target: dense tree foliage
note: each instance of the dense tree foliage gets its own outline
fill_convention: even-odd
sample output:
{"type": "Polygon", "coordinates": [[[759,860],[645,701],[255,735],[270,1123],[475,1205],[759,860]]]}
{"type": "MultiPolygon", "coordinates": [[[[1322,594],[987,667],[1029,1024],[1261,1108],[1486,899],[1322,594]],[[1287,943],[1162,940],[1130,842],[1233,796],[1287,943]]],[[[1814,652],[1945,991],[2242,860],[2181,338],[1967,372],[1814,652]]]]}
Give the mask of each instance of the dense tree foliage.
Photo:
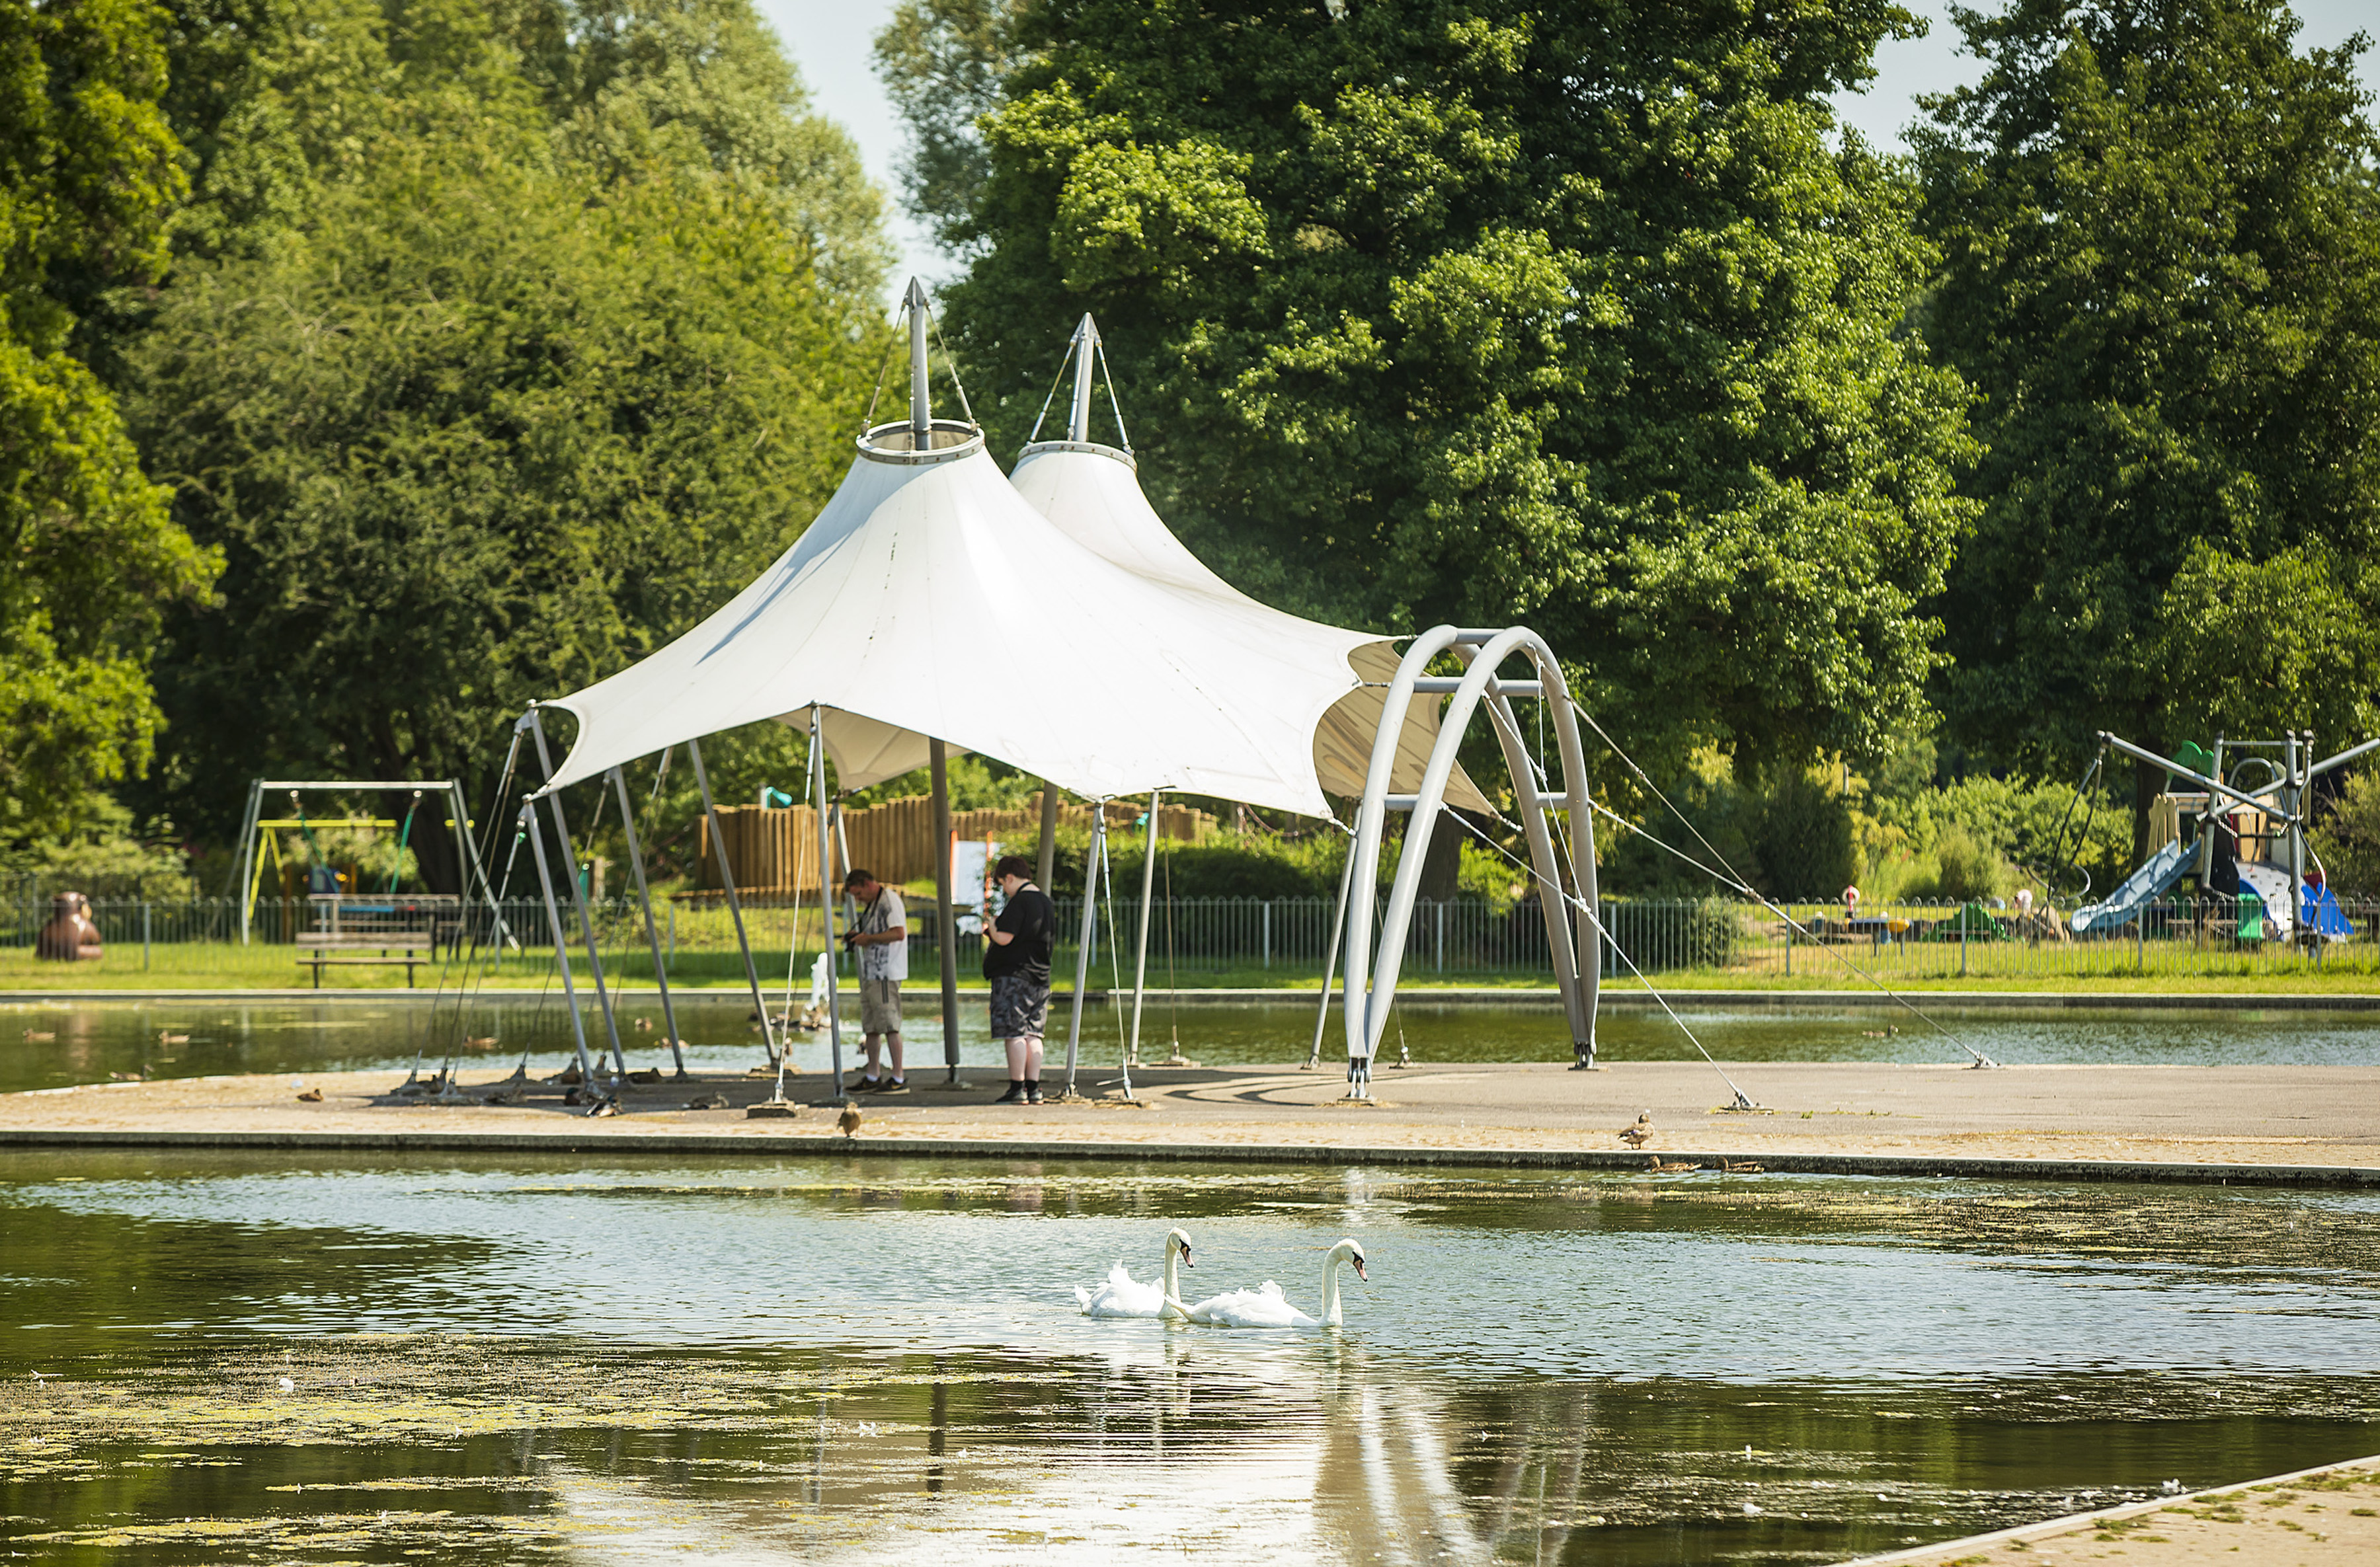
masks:
{"type": "Polygon", "coordinates": [[[122,778],[147,764],[159,719],[146,674],[161,605],[205,590],[213,564],[167,516],[162,493],[145,479],[109,393],[70,349],[79,303],[105,285],[144,283],[163,265],[164,214],[182,189],[177,147],[156,105],[164,79],[163,54],[148,12],[128,0],[62,6],[0,0],[0,842],[56,831],[76,818],[94,786],[122,778]]]}
{"type": "Polygon", "coordinates": [[[901,0],[875,48],[879,74],[911,134],[904,172],[904,205],[955,253],[970,248],[973,212],[990,170],[977,122],[998,107],[1002,83],[1011,61],[1009,40],[1016,19],[1017,0],[901,0]]]}
{"type": "Polygon", "coordinates": [[[161,696],[175,721],[157,798],[219,829],[236,821],[246,779],[261,772],[334,777],[461,777],[484,789],[522,705],[609,674],[709,613],[796,535],[838,478],[870,369],[884,256],[878,205],[842,138],[806,115],[791,70],[743,4],[479,10],[271,0],[248,27],[185,18],[186,98],[200,167],[176,271],[122,354],[140,446],[193,535],[226,551],[219,607],[177,615],[161,696]],[[249,41],[249,53],[218,50],[226,30],[249,41]]]}
{"type": "MultiPolygon", "coordinates": [[[[1912,234],[1905,187],[1853,138],[1836,150],[1826,94],[1866,77],[1873,44],[1911,19],[1880,0],[1770,9],[1538,5],[1485,17],[1467,6],[1047,2],[1024,7],[996,37],[1012,54],[984,132],[988,172],[956,229],[983,251],[950,296],[951,324],[1007,437],[1023,435],[1075,313],[1099,315],[1151,491],[1193,543],[1236,580],[1283,605],[1383,628],[1529,620],[1585,666],[1591,699],[1655,755],[1717,740],[1752,765],[1827,749],[1868,753],[1916,717],[1936,629],[1922,612],[1961,527],[1961,390],[1900,326],[1932,259],[1912,234]]],[[[958,47],[965,7],[917,9],[921,40],[883,43],[919,70],[958,47]]]]}
{"type": "Polygon", "coordinates": [[[2371,638],[2380,586],[2380,203],[2374,131],[2351,68],[2361,37],[2337,52],[2293,53],[2294,20],[2277,0],[2017,0],[2002,15],[1959,14],[1972,48],[1988,63],[1981,83],[1937,102],[1917,146],[1927,193],[1923,220],[1947,257],[1926,330],[1983,395],[1978,418],[1988,453],[1972,481],[1985,508],[1943,600],[1955,662],[1939,687],[1951,730],[1989,762],[2070,765],[2102,727],[2151,743],[2313,725],[2336,741],[2373,725],[2380,669],[2371,638]]]}

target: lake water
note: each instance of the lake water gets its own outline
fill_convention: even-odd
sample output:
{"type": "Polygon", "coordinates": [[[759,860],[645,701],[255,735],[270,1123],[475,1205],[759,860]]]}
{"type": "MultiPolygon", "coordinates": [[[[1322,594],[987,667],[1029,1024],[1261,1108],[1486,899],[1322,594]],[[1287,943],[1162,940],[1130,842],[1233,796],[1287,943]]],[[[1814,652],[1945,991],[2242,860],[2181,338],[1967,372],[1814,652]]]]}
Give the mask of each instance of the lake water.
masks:
{"type": "Polygon", "coordinates": [[[0,1546],[21,1560],[148,1563],[318,1561],[1138,1561],[1779,1563],[1831,1561],[2151,1493],[2241,1479],[2380,1450],[2380,1199],[2370,1196],[1774,1176],[1658,1178],[798,1158],[643,1162],[14,1151],[0,1160],[0,1546]],[[1341,1332],[1241,1332],[1080,1318],[1069,1292],[1122,1257],[1148,1277],[1170,1223],[1196,1239],[1190,1295],[1275,1278],[1311,1310],[1321,1249],[1352,1234],[1370,1255],[1341,1332]]]}
{"type": "MultiPolygon", "coordinates": [[[[46,1006],[0,1001],[0,1091],[56,1086],[142,1070],[158,1077],[366,1068],[406,1069],[421,1050],[433,1067],[458,1040],[493,1040],[461,1052],[465,1067],[505,1071],[525,1049],[538,1068],[558,1067],[572,1049],[570,1020],[557,997],[488,1000],[144,1001],[46,1006]]],[[[1942,1028],[2003,1063],[2380,1065],[2380,1013],[1941,1011],[1926,1008],[1942,1028]]],[[[1952,1039],[1909,1014],[1877,1008],[1737,1011],[1704,1008],[1682,1016],[1720,1060],[1935,1062],[1967,1060],[1952,1039]]],[[[1383,1049],[1391,1060],[1400,1040],[1418,1061],[1568,1061],[1568,1027],[1554,1006],[1449,1004],[1410,998],[1399,1004],[1383,1049]]],[[[1314,999],[1300,1001],[1172,1006],[1160,997],[1148,1002],[1142,1024],[1142,1058],[1163,1059],[1177,1037],[1184,1054],[1208,1066],[1274,1064],[1304,1058],[1313,1038],[1314,999]]],[[[711,993],[680,999],[677,1012],[693,1068],[741,1071],[762,1055],[748,998],[711,993]]],[[[1696,1052],[1676,1025],[1657,1011],[1633,1006],[1605,1011],[1598,1040],[1608,1060],[1694,1059],[1696,1052]]],[[[624,1042],[633,1066],[666,1065],[659,1003],[641,996],[622,1004],[624,1042]]],[[[1121,1009],[1099,1003],[1087,1012],[1081,1052],[1087,1063],[1116,1062],[1126,1025],[1121,1009]]],[[[965,1065],[999,1065],[981,998],[962,998],[962,1053],[965,1065]]],[[[909,998],[909,1041],[918,1062],[941,1062],[940,1014],[928,994],[909,998]]],[[[793,1062],[808,1073],[825,1069],[829,1047],[823,1035],[795,1035],[793,1062]]],[[[1343,1036],[1335,1009],[1323,1043],[1326,1058],[1343,1060],[1343,1036]]],[[[1062,1060],[1065,1017],[1052,1013],[1051,1057],[1062,1060]]],[[[603,1044],[601,1019],[589,1007],[590,1048],[603,1044]]],[[[845,1066],[857,1061],[856,1036],[844,1033],[845,1066]]]]}

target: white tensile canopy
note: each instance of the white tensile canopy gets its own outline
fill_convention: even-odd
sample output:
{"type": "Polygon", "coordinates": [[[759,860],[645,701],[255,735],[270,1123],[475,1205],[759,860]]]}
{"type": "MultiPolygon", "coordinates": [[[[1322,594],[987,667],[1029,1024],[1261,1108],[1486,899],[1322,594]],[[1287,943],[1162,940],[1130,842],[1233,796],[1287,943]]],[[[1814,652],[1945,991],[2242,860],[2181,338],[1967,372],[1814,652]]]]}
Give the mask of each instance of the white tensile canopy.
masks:
{"type": "MultiPolygon", "coordinates": [[[[1020,495],[1063,533],[1126,571],[1181,593],[1197,596],[1305,668],[1353,669],[1362,683],[1330,705],[1312,731],[1313,765],[1320,789],[1345,799],[1361,795],[1385,701],[1385,687],[1396,671],[1400,655],[1388,638],[1311,621],[1264,606],[1219,577],[1180,542],[1145,498],[1130,454],[1113,447],[1072,439],[1027,445],[1010,478],[1020,495]]],[[[1438,734],[1438,704],[1416,704],[1402,729],[1391,790],[1409,793],[1417,788],[1438,734]]],[[[1449,804],[1481,811],[1492,808],[1458,765],[1447,788],[1449,804]]]]}
{"type": "MultiPolygon", "coordinates": [[[[1269,610],[1139,576],[1083,547],[1024,501],[967,426],[937,420],[929,451],[911,451],[907,424],[870,431],[838,492],[796,543],[733,600],[686,634],[628,669],[553,704],[576,715],[579,731],[552,785],[563,786],[673,745],[766,718],[806,725],[814,704],[843,788],[859,788],[924,765],[929,735],[1008,763],[1085,798],[1177,790],[1317,816],[1330,812],[1316,772],[1314,737],[1325,713],[1359,683],[1353,667],[1313,640],[1284,645],[1269,610]]],[[[1350,646],[1369,638],[1333,633],[1350,646]]]]}
{"type": "MultiPolygon", "coordinates": [[[[550,784],[558,788],[680,742],[766,718],[806,727],[815,712],[843,789],[860,789],[925,765],[932,738],[1002,760],[1083,797],[1112,797],[1165,789],[1312,815],[1330,814],[1325,793],[1360,794],[1396,653],[1388,639],[1292,617],[1243,595],[1198,561],[1149,507],[1127,453],[1079,439],[1028,447],[1012,486],[972,426],[924,419],[921,363],[910,421],[868,430],[841,488],[799,540],[735,598],[689,633],[630,669],[553,704],[579,719],[574,746],[550,784]]],[[[1427,704],[1402,727],[1395,788],[1415,788],[1437,733],[1435,704],[1427,704]]],[[[1075,425],[1085,423],[1094,327],[1084,318],[1075,425]]],[[[1451,804],[1488,808],[1459,768],[1448,792],[1451,804]]]]}

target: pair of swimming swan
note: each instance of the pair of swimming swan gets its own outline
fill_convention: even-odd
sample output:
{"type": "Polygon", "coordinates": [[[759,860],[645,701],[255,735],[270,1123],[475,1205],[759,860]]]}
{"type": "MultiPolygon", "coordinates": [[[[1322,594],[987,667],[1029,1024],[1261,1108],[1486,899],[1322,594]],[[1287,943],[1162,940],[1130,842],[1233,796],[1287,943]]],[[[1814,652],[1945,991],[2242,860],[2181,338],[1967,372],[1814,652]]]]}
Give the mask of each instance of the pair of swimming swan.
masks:
{"type": "Polygon", "coordinates": [[[1312,1328],[1342,1326],[1343,1319],[1338,1275],[1342,1267],[1352,1263],[1359,1278],[1368,1282],[1365,1252],[1354,1239],[1342,1239],[1323,1258],[1322,1316],[1311,1317],[1291,1306],[1278,1284],[1269,1280],[1257,1288],[1231,1291],[1188,1306],[1180,1297],[1180,1267],[1194,1266],[1190,1236],[1178,1227],[1166,1236],[1161,1282],[1135,1282],[1123,1261],[1116,1262],[1105,1282],[1094,1290],[1078,1285],[1074,1289],[1083,1314],[1095,1317],[1153,1318],[1165,1321],[1245,1328],[1312,1328]]]}

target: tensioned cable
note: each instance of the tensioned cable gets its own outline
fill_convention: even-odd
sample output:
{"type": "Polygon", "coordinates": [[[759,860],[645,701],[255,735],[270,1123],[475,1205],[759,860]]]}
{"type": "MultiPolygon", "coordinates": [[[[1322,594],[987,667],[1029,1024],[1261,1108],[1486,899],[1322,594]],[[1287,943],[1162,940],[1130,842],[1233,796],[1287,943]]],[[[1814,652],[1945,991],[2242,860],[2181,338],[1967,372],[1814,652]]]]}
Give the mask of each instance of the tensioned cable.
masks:
{"type": "Polygon", "coordinates": [[[1054,401],[1055,392],[1063,380],[1067,365],[1074,356],[1072,344],[1061,356],[1060,364],[1027,440],[1027,446],[1037,441],[1048,412],[1054,401]]]}
{"type": "Polygon", "coordinates": [[[901,336],[900,329],[896,326],[888,332],[885,350],[880,360],[874,389],[861,428],[863,436],[873,424],[891,356],[901,336]]]}
{"type": "Polygon", "coordinates": [[[1912,1003],[1880,979],[1864,970],[1845,955],[1817,938],[1809,929],[1744,880],[1729,861],[1575,699],[1567,699],[1572,711],[1587,724],[1655,797],[1676,816],[1726,871],[1715,870],[1592,801],[1593,808],[1718,881],[1746,896],[1808,938],[1820,948],[1970,1055],[1976,1067],[1996,1067],[1999,1065],[1912,1003]]]}
{"type": "MultiPolygon", "coordinates": [[[[1112,852],[1106,847],[1111,836],[1103,832],[1100,837],[1099,872],[1106,897],[1106,911],[1110,929],[1111,988],[1111,1009],[1118,1024],[1120,1052],[1128,1055],[1130,1048],[1119,996],[1121,991],[1120,940],[1112,883],[1112,852]]],[[[1102,823],[1107,802],[1103,799],[1096,806],[1102,814],[1102,823]]]]}
{"type": "MultiPolygon", "coordinates": [[[[473,937],[473,970],[468,1003],[478,1003],[503,956],[503,937],[507,925],[503,910],[521,848],[527,840],[528,830],[516,826],[501,877],[493,891],[495,922],[488,933],[487,954],[481,961],[478,934],[473,937]]],[[[502,820],[516,772],[519,749],[517,742],[511,751],[492,804],[491,823],[502,820]]],[[[540,998],[525,1034],[524,1049],[516,1075],[525,1079],[528,1059],[542,1013],[545,996],[552,982],[552,971],[549,966],[541,985],[540,998]]],[[[467,1002],[458,1001],[455,1038],[468,1040],[467,1002]]]]}
{"type": "Polygon", "coordinates": [[[1974,1065],[1996,1067],[1999,1064],[1975,1049],[1911,1003],[1878,978],[1865,971],[1846,956],[1829,947],[1792,916],[1743,884],[1736,882],[1629,821],[1598,802],[1590,802],[1593,810],[1707,876],[1742,892],[1782,919],[1828,954],[1975,1058],[1974,1065]]]}
{"type": "Polygon", "coordinates": [[[948,349],[940,329],[938,317],[929,308],[927,315],[929,327],[943,355],[947,370],[968,424],[973,427],[977,424],[958,373],[956,361],[948,349]]]}
{"type": "MultiPolygon", "coordinates": [[[[1535,865],[1524,862],[1489,838],[1474,824],[1440,802],[1440,812],[1556,896],[1561,902],[1581,911],[1596,927],[1612,952],[1620,958],[1732,1091],[1739,1110],[1760,1109],[1723,1069],[1694,1033],[1672,1009],[1666,999],[1587,904],[1539,873],[1535,865]]],[[[1518,825],[1506,821],[1506,825],[1518,829],[1518,825]]],[[[1506,820],[1498,813],[1499,821],[1506,820]]]]}
{"type": "Polygon", "coordinates": [[[1111,411],[1117,424],[1120,448],[1129,453],[1132,450],[1116,394],[1111,373],[1105,359],[1103,340],[1093,344],[1102,380],[1110,397],[1111,411]]]}
{"type": "MultiPolygon", "coordinates": [[[[2084,822],[2076,838],[2073,867],[2080,871],[2079,855],[2095,814],[2095,799],[2088,793],[2094,777],[2099,773],[2107,749],[2102,743],[2076,789],[2075,796],[2061,816],[2050,862],[2054,869],[2064,850],[2065,829],[2077,803],[2085,804],[2084,822]]],[[[2088,897],[2090,886],[2089,872],[2082,870],[2083,884],[2077,899],[2088,897]]]]}

